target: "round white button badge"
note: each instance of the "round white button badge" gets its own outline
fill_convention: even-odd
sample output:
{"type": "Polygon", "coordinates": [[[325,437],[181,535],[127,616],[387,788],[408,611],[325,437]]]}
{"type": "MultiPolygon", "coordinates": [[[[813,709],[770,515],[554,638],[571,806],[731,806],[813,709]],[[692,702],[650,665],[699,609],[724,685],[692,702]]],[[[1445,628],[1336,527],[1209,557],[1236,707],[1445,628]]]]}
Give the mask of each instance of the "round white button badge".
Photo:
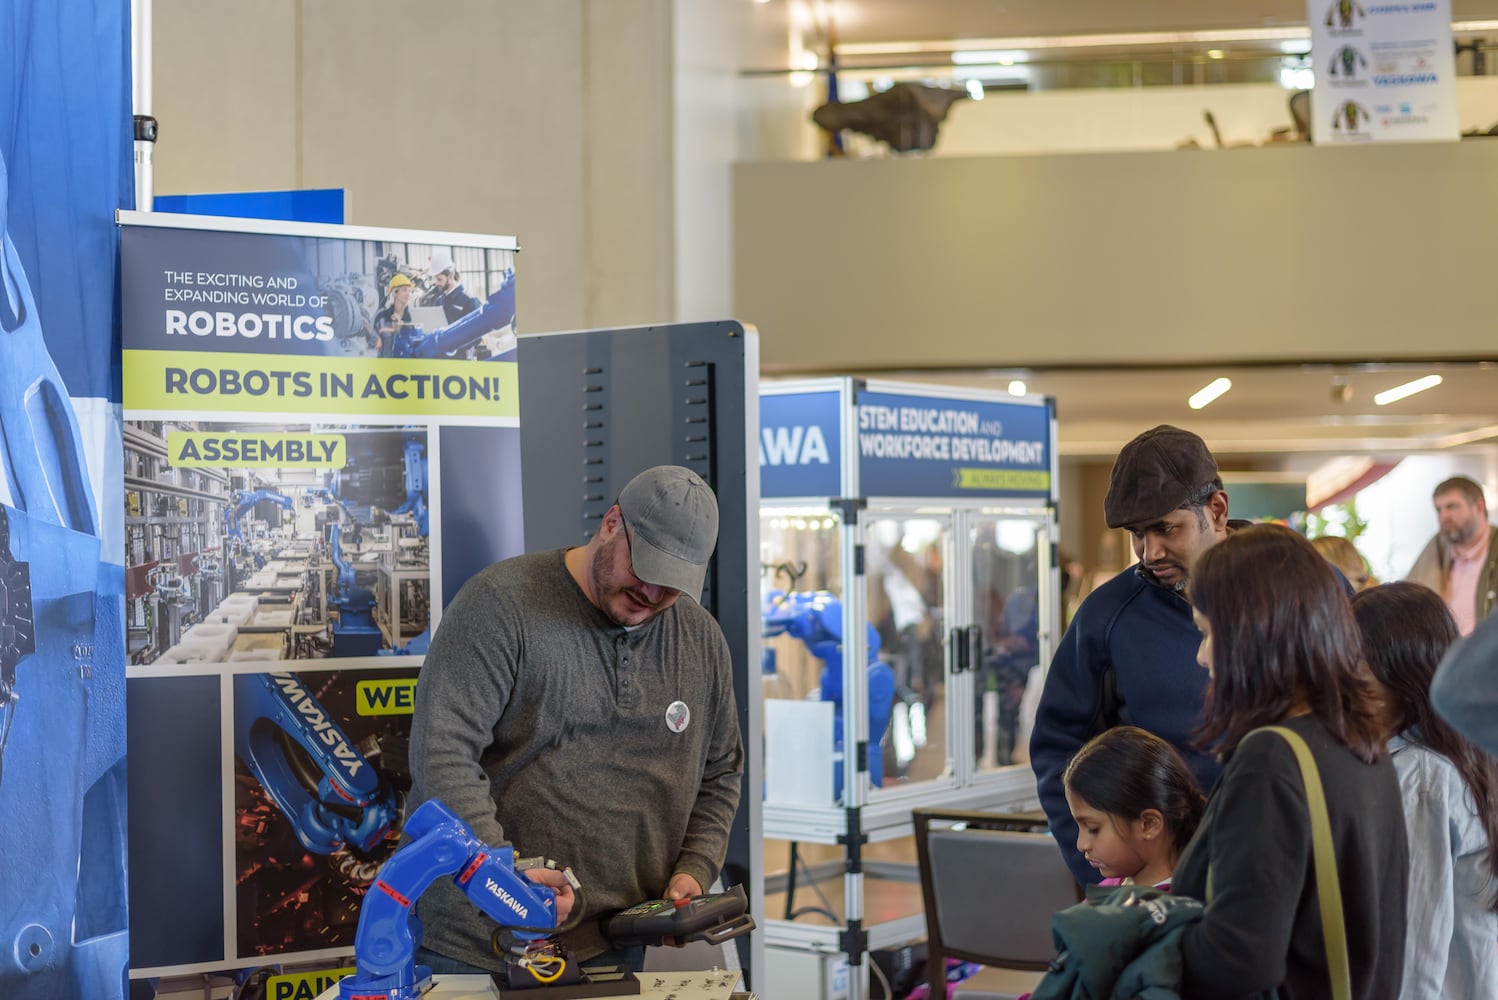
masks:
{"type": "Polygon", "coordinates": [[[678,700],[671,702],[666,711],[665,718],[668,728],[674,733],[682,733],[690,723],[690,708],[683,702],[678,700]]]}

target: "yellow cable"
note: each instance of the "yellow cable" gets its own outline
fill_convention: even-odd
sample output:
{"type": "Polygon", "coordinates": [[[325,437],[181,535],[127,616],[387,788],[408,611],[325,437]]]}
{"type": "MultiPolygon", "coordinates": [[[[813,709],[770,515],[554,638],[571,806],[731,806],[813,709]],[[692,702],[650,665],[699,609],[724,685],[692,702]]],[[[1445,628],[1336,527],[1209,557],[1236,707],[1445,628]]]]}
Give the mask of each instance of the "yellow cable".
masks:
{"type": "Polygon", "coordinates": [[[542,963],[535,960],[527,959],[522,963],[534,978],[544,984],[552,983],[561,977],[565,971],[566,965],[565,960],[556,957],[546,961],[548,965],[555,964],[555,971],[548,975],[537,970],[542,963]]]}

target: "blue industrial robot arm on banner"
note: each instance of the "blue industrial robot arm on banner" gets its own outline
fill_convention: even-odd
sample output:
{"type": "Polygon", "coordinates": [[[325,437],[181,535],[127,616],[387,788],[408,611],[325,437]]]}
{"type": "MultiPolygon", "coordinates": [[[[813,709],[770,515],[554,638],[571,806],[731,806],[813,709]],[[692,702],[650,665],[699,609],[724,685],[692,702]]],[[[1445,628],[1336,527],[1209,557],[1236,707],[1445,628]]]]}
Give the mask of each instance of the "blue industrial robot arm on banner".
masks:
{"type": "MultiPolygon", "coordinates": [[[[355,570],[344,554],[342,545],[343,527],[341,523],[330,526],[328,539],[330,557],[338,571],[338,585],[331,602],[341,610],[367,612],[374,602],[373,595],[365,588],[357,586],[355,570]]],[[[356,532],[359,526],[351,510],[335,491],[326,487],[308,488],[303,495],[305,503],[320,499],[337,507],[356,532]]]]}
{"type": "Polygon", "coordinates": [[[291,824],[298,840],[307,851],[327,856],[346,848],[361,857],[370,857],[400,820],[400,797],[297,677],[289,673],[236,674],[236,753],[291,824]]]}
{"type": "Polygon", "coordinates": [[[262,501],[271,501],[290,513],[293,509],[293,503],[290,498],[272,490],[262,488],[253,490],[236,491],[231,498],[233,506],[226,506],[223,513],[224,525],[224,534],[226,539],[243,539],[241,523],[245,515],[262,501]]]}
{"type": "Polygon", "coordinates": [[[515,282],[513,269],[507,269],[503,274],[500,288],[488,296],[479,309],[438,330],[426,331],[417,328],[403,327],[395,335],[393,357],[428,359],[452,356],[476,346],[485,334],[504,329],[515,322],[516,310],[515,282]]]}
{"type": "Polygon", "coordinates": [[[119,996],[127,959],[124,905],[124,759],[94,760],[89,738],[100,717],[120,708],[97,700],[95,673],[124,672],[107,637],[120,622],[110,615],[101,559],[100,524],[73,404],[47,346],[32,289],[8,229],[8,182],[4,159],[0,157],[0,857],[4,857],[4,891],[0,893],[0,994],[11,1000],[41,1000],[61,996],[119,996]]]}
{"type": "MultiPolygon", "coordinates": [[[[815,657],[824,663],[820,678],[820,697],[835,704],[834,727],[835,748],[840,754],[843,749],[842,642],[844,633],[843,608],[840,598],[828,591],[786,592],[776,589],[766,593],[762,608],[762,637],[769,638],[784,634],[800,639],[815,657]]],[[[883,761],[877,747],[890,718],[895,687],[893,670],[878,657],[882,642],[873,626],[867,624],[867,692],[869,716],[869,741],[868,770],[872,784],[879,788],[883,779],[883,761]]],[[[775,673],[775,650],[765,648],[762,667],[765,673],[775,673]]],[[[834,795],[841,797],[842,769],[839,765],[834,771],[834,795]]]]}
{"type": "Polygon", "coordinates": [[[408,434],[403,443],[405,494],[404,502],[393,510],[393,514],[410,514],[416,521],[418,534],[424,537],[429,535],[429,513],[427,503],[427,450],[424,436],[408,434]]]}
{"type": "MultiPolygon", "coordinates": [[[[355,942],[356,972],[339,983],[342,1000],[377,997],[392,1000],[414,1000],[431,987],[431,968],[414,964],[414,951],[421,944],[422,926],[411,905],[438,879],[449,875],[458,889],[481,911],[496,921],[496,944],[507,934],[510,940],[505,950],[511,985],[528,975],[534,985],[558,981],[566,971],[566,960],[555,946],[545,944],[546,938],[569,928],[557,925],[556,892],[529,879],[522,872],[531,867],[557,867],[551,862],[535,859],[516,861],[512,846],[491,846],[478,839],[466,823],[439,801],[429,799],[412,814],[405,830],[409,840],[384,864],[362,906],[355,942]]],[[[581,888],[569,868],[562,871],[576,894],[581,888]]],[[[584,910],[578,899],[573,908],[575,921],[584,910]]]]}

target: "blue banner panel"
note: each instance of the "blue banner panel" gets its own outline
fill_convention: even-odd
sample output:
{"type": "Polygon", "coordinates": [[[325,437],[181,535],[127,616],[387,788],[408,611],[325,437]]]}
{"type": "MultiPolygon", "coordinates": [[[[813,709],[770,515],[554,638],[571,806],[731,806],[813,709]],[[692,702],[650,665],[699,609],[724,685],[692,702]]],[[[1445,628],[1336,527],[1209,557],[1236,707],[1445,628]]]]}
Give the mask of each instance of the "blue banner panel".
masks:
{"type": "Polygon", "coordinates": [[[344,222],[345,191],[340,188],[323,189],[172,195],[155,195],[152,207],[154,212],[316,223],[340,224],[344,222]]]}
{"type": "Polygon", "coordinates": [[[8,188],[8,206],[0,206],[0,225],[16,249],[35,298],[38,318],[69,395],[118,400],[114,283],[117,237],[113,223],[115,209],[133,207],[132,131],[129,76],[129,3],[125,0],[11,0],[0,6],[0,161],[0,187],[8,188]]]}
{"type": "MultiPolygon", "coordinates": [[[[127,365],[133,351],[352,359],[487,360],[513,352],[516,299],[513,250],[455,247],[470,262],[472,286],[438,287],[433,262],[452,264],[452,249],[391,240],[351,239],[148,226],[126,227],[122,245],[122,326],[127,365]]],[[[136,408],[126,391],[126,407],[136,408]]]]}
{"type": "Polygon", "coordinates": [[[524,551],[523,519],[503,513],[523,510],[519,428],[444,426],[439,429],[443,533],[440,545],[442,560],[442,603],[445,608],[471,576],[499,559],[524,551]]]}
{"type": "Polygon", "coordinates": [[[242,223],[152,215],[122,218],[123,339],[125,586],[132,734],[158,734],[184,762],[153,773],[132,767],[132,841],[131,975],[144,979],[323,957],[352,948],[361,901],[400,840],[410,776],[405,762],[417,672],[442,606],[476,568],[521,552],[523,539],[512,240],[278,223],[223,229],[242,223]],[[214,719],[177,733],[136,694],[135,684],[156,676],[212,686],[214,719]],[[157,845],[177,843],[184,825],[203,851],[192,863],[157,845]],[[191,928],[169,904],[173,897],[193,900],[191,928]],[[484,298],[466,293],[460,275],[484,298]]]}
{"type": "Polygon", "coordinates": [[[840,392],[834,390],[786,394],[763,394],[760,400],[759,466],[762,498],[799,497],[838,497],[842,495],[841,481],[840,392]]]}
{"type": "Polygon", "coordinates": [[[148,967],[184,963],[216,963],[225,960],[222,769],[219,755],[205,750],[218,746],[225,715],[219,678],[212,676],[133,678],[128,681],[129,719],[130,858],[132,869],[150,876],[130,881],[130,908],[141,916],[131,926],[130,951],[134,965],[148,967]]]}
{"type": "Polygon", "coordinates": [[[980,497],[1045,499],[1052,493],[1050,407],[1041,405],[919,396],[865,391],[856,395],[861,495],[868,497],[920,497],[941,498],[980,497]]]}
{"type": "Polygon", "coordinates": [[[113,213],[132,204],[128,7],[124,0],[12,0],[0,6],[0,860],[0,997],[10,1000],[124,997],[127,972],[126,810],[122,515],[118,498],[121,445],[115,287],[117,240],[113,213]]]}

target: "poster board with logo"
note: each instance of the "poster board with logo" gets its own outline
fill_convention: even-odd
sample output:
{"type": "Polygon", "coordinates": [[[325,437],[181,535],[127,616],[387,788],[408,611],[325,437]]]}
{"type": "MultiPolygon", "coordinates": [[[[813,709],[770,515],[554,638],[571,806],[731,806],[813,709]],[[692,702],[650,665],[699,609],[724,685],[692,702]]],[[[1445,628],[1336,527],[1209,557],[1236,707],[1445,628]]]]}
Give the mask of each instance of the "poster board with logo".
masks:
{"type": "Polygon", "coordinates": [[[1450,0],[1422,0],[1400,3],[1367,2],[1363,0],[1307,0],[1316,83],[1311,92],[1313,141],[1317,144],[1353,144],[1388,141],[1446,141],[1459,139],[1450,0]]]}
{"type": "Polygon", "coordinates": [[[916,498],[962,500],[1007,499],[1047,503],[1053,495],[1053,404],[1039,397],[1007,397],[990,391],[963,391],[934,385],[831,379],[766,383],[761,389],[759,453],[762,498],[916,498]]]}
{"type": "Polygon", "coordinates": [[[351,952],[362,898],[399,839],[410,777],[405,761],[416,676],[443,609],[473,569],[523,551],[513,238],[249,220],[121,213],[124,432],[125,612],[130,744],[132,977],[156,976],[345,957],[351,952]]]}

